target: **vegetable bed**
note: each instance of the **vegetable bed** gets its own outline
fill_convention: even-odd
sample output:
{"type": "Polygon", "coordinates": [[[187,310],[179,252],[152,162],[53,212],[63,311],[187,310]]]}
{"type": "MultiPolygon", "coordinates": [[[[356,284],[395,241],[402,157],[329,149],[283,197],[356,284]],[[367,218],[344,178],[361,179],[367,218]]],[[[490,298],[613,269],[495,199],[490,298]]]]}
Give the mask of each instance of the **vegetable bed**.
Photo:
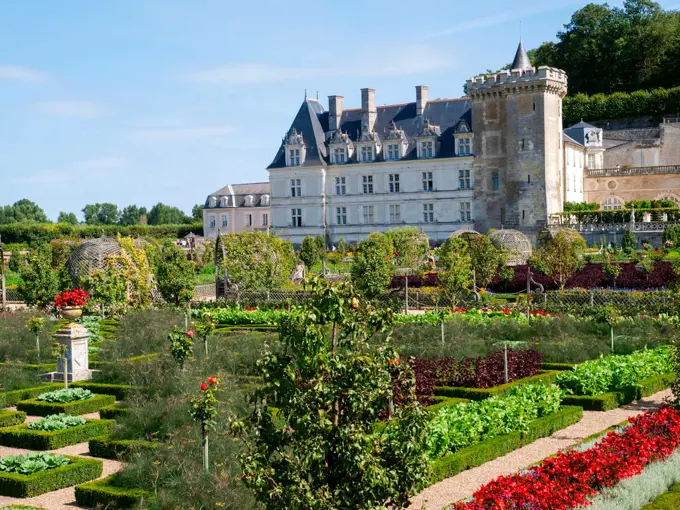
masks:
{"type": "Polygon", "coordinates": [[[29,429],[29,424],[22,425],[0,429],[0,445],[36,450],[54,450],[66,446],[81,443],[98,436],[108,433],[115,422],[111,420],[86,420],[84,424],[70,427],[59,430],[46,431],[29,429]]]}
{"type": "Polygon", "coordinates": [[[89,399],[65,403],[52,403],[31,399],[22,401],[17,404],[17,409],[24,412],[29,415],[44,416],[61,413],[73,415],[79,415],[97,412],[102,408],[111,405],[115,403],[116,397],[112,395],[95,395],[89,399]]]}
{"type": "Polygon", "coordinates": [[[150,501],[154,499],[153,493],[139,489],[131,489],[114,485],[115,479],[115,474],[108,477],[76,486],[75,491],[76,500],[79,505],[90,508],[98,507],[127,509],[135,507],[144,501],[150,501]]]}

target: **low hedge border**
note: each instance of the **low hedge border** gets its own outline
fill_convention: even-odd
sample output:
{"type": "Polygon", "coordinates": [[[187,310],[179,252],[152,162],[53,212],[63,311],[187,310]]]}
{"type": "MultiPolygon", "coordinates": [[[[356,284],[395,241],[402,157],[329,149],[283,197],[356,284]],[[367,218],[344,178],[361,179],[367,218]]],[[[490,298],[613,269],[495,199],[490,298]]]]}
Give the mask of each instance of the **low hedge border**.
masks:
{"type": "Polygon", "coordinates": [[[467,403],[471,400],[460,398],[451,398],[447,397],[435,396],[433,399],[434,403],[424,408],[427,411],[431,413],[435,413],[442,409],[442,408],[463,403],[467,403]]]}
{"type": "Polygon", "coordinates": [[[40,373],[45,373],[52,372],[56,371],[57,363],[46,363],[38,364],[22,363],[14,362],[12,363],[0,362],[0,367],[11,366],[17,367],[26,370],[34,371],[40,373]]]}
{"type": "Polygon", "coordinates": [[[90,455],[97,457],[117,460],[125,457],[130,453],[136,450],[152,450],[157,448],[162,444],[157,442],[152,442],[144,440],[114,440],[107,436],[103,435],[98,437],[92,438],[88,441],[90,455]]]}
{"type": "Polygon", "coordinates": [[[0,393],[0,407],[8,407],[16,405],[20,401],[33,398],[45,392],[54,390],[64,386],[59,384],[50,383],[28,388],[27,388],[0,393]]]}
{"type": "Polygon", "coordinates": [[[111,484],[113,476],[79,485],[75,487],[75,495],[77,503],[83,507],[92,508],[96,507],[129,509],[137,506],[144,502],[154,501],[154,497],[153,493],[140,489],[133,489],[115,486],[111,484]]]}
{"type": "Polygon", "coordinates": [[[4,509],[6,508],[13,509],[17,509],[38,510],[46,510],[45,508],[32,506],[18,505],[13,504],[11,505],[4,505],[0,507],[0,509],[4,509]]]}
{"type": "Polygon", "coordinates": [[[640,381],[634,385],[617,392],[611,392],[595,396],[570,395],[566,396],[562,399],[562,405],[574,405],[582,407],[584,410],[597,411],[607,411],[651,395],[669,387],[675,379],[675,374],[670,373],[654,376],[640,381]]]}
{"type": "Polygon", "coordinates": [[[9,427],[17,425],[24,423],[26,417],[26,413],[19,411],[0,410],[0,427],[9,427]]]}
{"type": "Polygon", "coordinates": [[[542,362],[541,366],[543,370],[552,370],[565,371],[569,371],[573,370],[576,364],[568,363],[558,363],[542,362]]]}
{"type": "Polygon", "coordinates": [[[434,392],[436,396],[440,396],[460,398],[472,400],[483,400],[492,396],[502,395],[508,393],[512,388],[530,384],[549,384],[554,383],[556,378],[560,371],[553,370],[543,371],[539,374],[494,387],[488,388],[472,388],[458,387],[436,386],[434,392]]]}
{"type": "Polygon", "coordinates": [[[651,502],[642,507],[641,510],[677,510],[680,506],[680,483],[672,486],[664,493],[660,495],[651,502]]]}
{"type": "Polygon", "coordinates": [[[89,481],[100,477],[104,468],[101,460],[67,456],[71,460],[70,464],[56,468],[38,472],[29,475],[14,473],[0,472],[0,494],[6,496],[24,498],[36,496],[89,481]]]}
{"type": "Polygon", "coordinates": [[[533,442],[540,438],[549,436],[557,431],[580,421],[583,415],[583,408],[574,406],[563,406],[556,412],[550,415],[539,418],[529,423],[526,431],[516,432],[494,438],[463,449],[457,452],[432,461],[431,483],[437,482],[471,468],[479,466],[533,442]]]}
{"type": "Polygon", "coordinates": [[[84,424],[61,430],[49,431],[33,430],[28,428],[28,424],[23,424],[18,426],[0,429],[0,445],[35,450],[54,450],[67,446],[84,442],[90,439],[110,432],[115,421],[111,420],[87,420],[84,424]]]}
{"type": "Polygon", "coordinates": [[[99,383],[87,381],[82,381],[73,383],[69,386],[76,387],[90,390],[94,393],[101,394],[114,395],[117,400],[122,400],[128,396],[132,392],[140,391],[143,389],[138,386],[127,385],[123,384],[117,384],[99,383]]]}
{"type": "Polygon", "coordinates": [[[47,416],[51,414],[58,414],[63,413],[71,415],[79,415],[97,412],[102,408],[111,405],[115,403],[116,397],[112,395],[95,394],[92,398],[68,403],[52,403],[40,401],[35,399],[23,400],[17,404],[17,410],[24,411],[29,415],[40,416],[47,416]]]}
{"type": "Polygon", "coordinates": [[[99,411],[101,419],[110,419],[114,420],[124,415],[128,412],[128,409],[117,403],[112,405],[104,407],[99,411]]]}

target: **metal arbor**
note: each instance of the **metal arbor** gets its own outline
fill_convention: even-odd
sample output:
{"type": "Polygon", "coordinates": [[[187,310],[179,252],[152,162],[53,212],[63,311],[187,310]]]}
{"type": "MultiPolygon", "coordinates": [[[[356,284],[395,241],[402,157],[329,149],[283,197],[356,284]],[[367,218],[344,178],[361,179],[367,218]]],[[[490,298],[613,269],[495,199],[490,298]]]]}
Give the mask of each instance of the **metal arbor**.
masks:
{"type": "MultiPolygon", "coordinates": [[[[98,270],[103,270],[108,257],[121,254],[122,248],[115,238],[102,237],[100,238],[90,239],[85,241],[73,250],[66,264],[66,268],[75,285],[81,285],[81,279],[89,275],[98,270]]],[[[148,242],[142,239],[135,239],[133,244],[137,247],[149,244],[148,242]]]]}
{"type": "Polygon", "coordinates": [[[492,242],[506,257],[506,264],[510,266],[525,264],[532,254],[532,244],[528,237],[523,233],[516,230],[497,230],[489,234],[489,238],[492,242]]]}
{"type": "Polygon", "coordinates": [[[462,230],[457,230],[452,233],[449,237],[449,239],[460,238],[466,241],[469,241],[474,238],[482,234],[474,230],[470,229],[460,229],[462,230]]]}

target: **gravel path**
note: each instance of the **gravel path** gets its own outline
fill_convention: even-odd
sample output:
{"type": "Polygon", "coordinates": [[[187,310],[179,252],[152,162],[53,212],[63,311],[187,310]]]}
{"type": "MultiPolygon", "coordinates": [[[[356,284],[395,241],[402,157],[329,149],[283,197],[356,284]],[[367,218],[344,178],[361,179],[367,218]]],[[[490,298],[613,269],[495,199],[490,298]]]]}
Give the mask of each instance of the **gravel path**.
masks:
{"type": "MultiPolygon", "coordinates": [[[[16,498],[0,496],[0,506],[13,504],[30,505],[49,510],[72,510],[82,508],[76,504],[75,487],[69,487],[31,498],[16,498]]],[[[56,453],[67,455],[94,458],[89,456],[89,450],[88,443],[86,442],[50,451],[56,453]]],[[[97,458],[103,462],[103,470],[102,477],[105,477],[123,469],[124,463],[112,460],[97,458]]],[[[29,453],[33,451],[25,449],[0,446],[0,456],[29,453]]],[[[83,415],[82,417],[90,419],[99,419],[99,412],[83,415]]],[[[25,424],[41,418],[36,416],[27,416],[25,424]]]]}
{"type": "Polygon", "coordinates": [[[528,445],[480,466],[466,471],[430,486],[412,499],[411,508],[419,510],[438,510],[449,504],[470,496],[483,485],[500,476],[514,473],[588,437],[647,410],[657,408],[672,393],[669,389],[657,393],[640,401],[606,412],[584,411],[583,419],[577,423],[556,432],[550,437],[540,439],[528,445]]]}

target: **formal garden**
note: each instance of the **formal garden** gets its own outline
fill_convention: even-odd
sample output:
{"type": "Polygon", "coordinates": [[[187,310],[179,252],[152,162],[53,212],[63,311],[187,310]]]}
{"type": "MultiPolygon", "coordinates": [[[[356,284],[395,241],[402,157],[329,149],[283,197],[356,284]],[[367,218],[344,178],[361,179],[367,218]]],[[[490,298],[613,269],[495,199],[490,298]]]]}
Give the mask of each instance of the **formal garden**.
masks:
{"type": "Polygon", "coordinates": [[[373,234],[356,246],[325,246],[311,237],[297,252],[287,242],[265,234],[230,235],[190,256],[171,242],[120,237],[33,246],[12,272],[20,276],[20,292],[30,307],[0,314],[0,504],[44,508],[338,508],[579,508],[580,504],[601,508],[677,508],[680,417],[672,389],[679,366],[675,343],[680,317],[672,246],[637,250],[632,246],[588,248],[574,231],[558,230],[531,252],[497,242],[508,236],[471,234],[455,237],[434,251],[416,230],[402,229],[386,234],[373,234]],[[630,266],[645,279],[644,262],[669,275],[656,291],[614,285],[569,289],[569,280],[597,265],[630,266]],[[218,300],[198,300],[195,290],[207,273],[224,295],[218,300]],[[309,269],[304,280],[290,279],[300,261],[309,269]],[[496,458],[518,469],[493,471],[496,458]],[[513,279],[523,282],[523,292],[510,290],[513,279]],[[571,438],[551,447],[551,436],[571,438]],[[469,472],[477,481],[468,488],[464,481],[469,472]]]}

